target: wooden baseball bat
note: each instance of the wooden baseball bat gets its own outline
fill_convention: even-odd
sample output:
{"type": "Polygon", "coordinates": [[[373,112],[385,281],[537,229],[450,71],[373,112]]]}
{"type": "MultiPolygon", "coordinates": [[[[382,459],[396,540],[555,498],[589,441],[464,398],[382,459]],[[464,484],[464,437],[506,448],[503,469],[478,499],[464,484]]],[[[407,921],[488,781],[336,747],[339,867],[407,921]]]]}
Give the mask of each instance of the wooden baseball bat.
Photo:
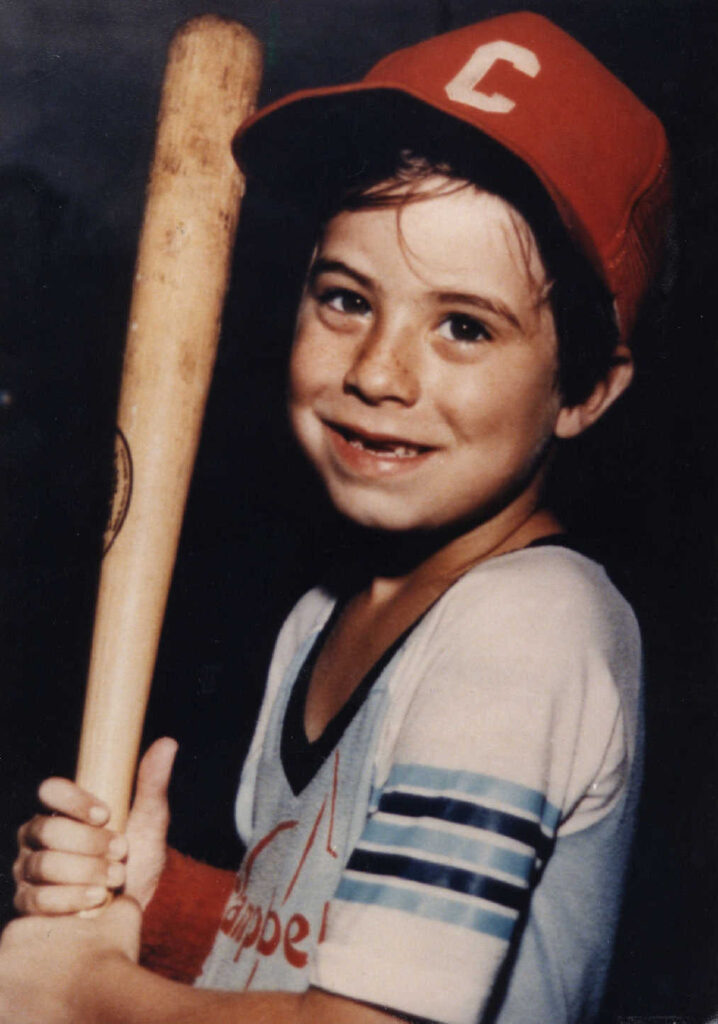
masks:
{"type": "Polygon", "coordinates": [[[243,183],[231,153],[232,135],[254,107],[261,70],[261,48],[249,31],[239,24],[209,14],[190,21],[179,29],[170,46],[159,114],[156,144],[136,265],[121,384],[115,457],[115,486],[100,577],[76,782],[105,801],[111,807],[111,828],[124,829],[148,696],[191,473],[213,366],[243,183]]]}

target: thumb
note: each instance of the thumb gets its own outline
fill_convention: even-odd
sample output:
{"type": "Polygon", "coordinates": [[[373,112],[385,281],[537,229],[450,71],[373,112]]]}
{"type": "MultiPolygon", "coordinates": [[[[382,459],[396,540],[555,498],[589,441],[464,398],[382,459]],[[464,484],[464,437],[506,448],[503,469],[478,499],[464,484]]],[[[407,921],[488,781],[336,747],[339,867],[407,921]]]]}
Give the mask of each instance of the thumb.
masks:
{"type": "Polygon", "coordinates": [[[126,876],[125,892],[137,899],[142,907],[146,907],[153,895],[166,861],[166,837],[170,819],[167,792],[171,772],[178,745],[173,739],[165,738],[153,743],[142,760],[138,773],[135,801],[127,823],[127,835],[129,846],[126,876]]]}
{"type": "Polygon", "coordinates": [[[165,737],[153,743],[142,759],[138,772],[135,796],[127,827],[128,834],[153,833],[158,837],[164,838],[169,822],[168,787],[178,746],[176,740],[165,737]]]}

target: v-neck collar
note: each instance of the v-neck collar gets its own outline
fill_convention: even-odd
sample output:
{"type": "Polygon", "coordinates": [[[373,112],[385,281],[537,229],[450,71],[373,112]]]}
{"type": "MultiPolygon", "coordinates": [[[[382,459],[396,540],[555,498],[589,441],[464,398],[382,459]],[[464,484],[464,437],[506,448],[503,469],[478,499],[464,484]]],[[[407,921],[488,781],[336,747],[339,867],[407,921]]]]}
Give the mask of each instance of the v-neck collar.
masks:
{"type": "Polygon", "coordinates": [[[334,750],[366,699],[372,687],[396,653],[429,610],[422,612],[392,643],[366,673],[337,714],[328,722],[323,731],[313,742],[308,740],[304,725],[306,701],[312,674],[320,653],[343,608],[343,603],[337,602],[326,622],[317,635],[298,672],[286,707],[282,729],[280,753],[284,773],[295,796],[302,792],[315,776],[329,755],[334,750]]]}

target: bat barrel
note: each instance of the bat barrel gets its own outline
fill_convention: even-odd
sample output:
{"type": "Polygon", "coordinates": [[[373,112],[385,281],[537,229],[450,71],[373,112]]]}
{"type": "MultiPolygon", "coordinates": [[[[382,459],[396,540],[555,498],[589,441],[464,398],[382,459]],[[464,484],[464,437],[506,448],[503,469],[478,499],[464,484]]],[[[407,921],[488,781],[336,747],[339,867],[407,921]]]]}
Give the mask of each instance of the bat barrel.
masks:
{"type": "Polygon", "coordinates": [[[76,781],[111,805],[113,829],[124,827],[159,638],[215,354],[243,183],[230,151],[231,140],[239,124],[252,112],[259,81],[261,60],[258,42],[242,25],[213,16],[204,16],[184,24],[172,41],[162,94],[155,150],[138,253],[127,334],[119,404],[113,504],[105,537],[76,781]]]}

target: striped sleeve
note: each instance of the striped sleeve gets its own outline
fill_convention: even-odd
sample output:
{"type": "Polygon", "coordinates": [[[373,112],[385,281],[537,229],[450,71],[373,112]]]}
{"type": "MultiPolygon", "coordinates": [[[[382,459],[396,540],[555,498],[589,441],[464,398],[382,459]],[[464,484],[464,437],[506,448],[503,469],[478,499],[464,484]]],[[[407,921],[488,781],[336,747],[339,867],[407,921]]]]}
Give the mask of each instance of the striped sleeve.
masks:
{"type": "Polygon", "coordinates": [[[451,1024],[477,1020],[543,866],[551,853],[560,812],[539,791],[488,775],[411,763],[396,763],[382,789],[374,793],[365,828],[348,861],[332,904],[326,940],[320,948],[315,984],[364,1000],[368,986],[375,1004],[451,1024]]]}
{"type": "Polygon", "coordinates": [[[423,918],[453,924],[509,942],[518,916],[524,908],[534,879],[550,852],[559,813],[539,792],[510,782],[464,771],[444,770],[416,764],[396,764],[375,802],[376,807],[349,861],[337,894],[339,900],[405,911],[423,918]]]}

